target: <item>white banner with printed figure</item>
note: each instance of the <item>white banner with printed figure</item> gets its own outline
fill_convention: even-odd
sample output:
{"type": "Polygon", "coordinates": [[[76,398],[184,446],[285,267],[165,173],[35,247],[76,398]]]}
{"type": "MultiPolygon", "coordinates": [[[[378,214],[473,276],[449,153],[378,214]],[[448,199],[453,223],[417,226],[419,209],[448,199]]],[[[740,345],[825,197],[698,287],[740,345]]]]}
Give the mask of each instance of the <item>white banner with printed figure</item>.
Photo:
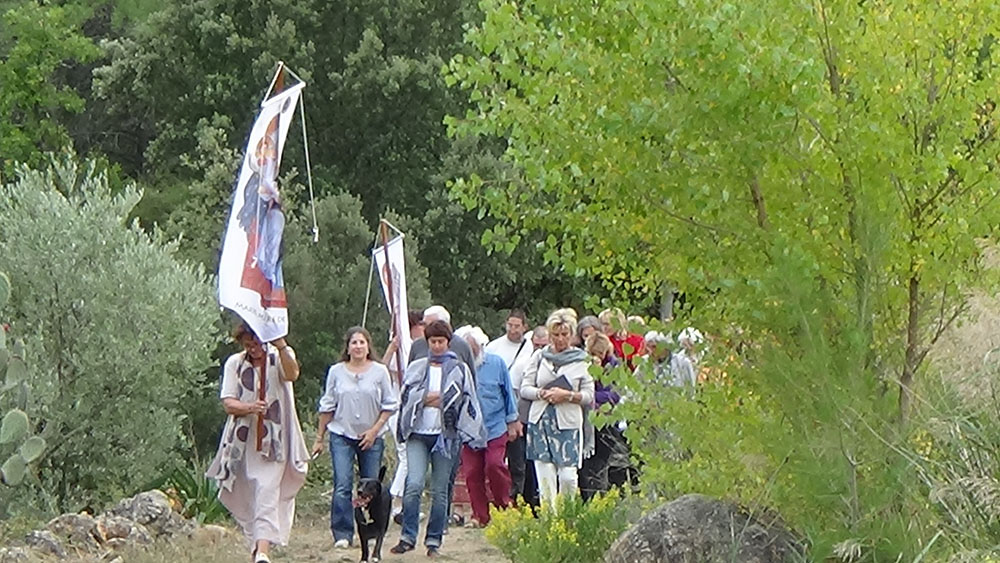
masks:
{"type": "Polygon", "coordinates": [[[284,142],[304,85],[300,83],[273,96],[262,103],[260,112],[251,131],[234,192],[233,201],[225,235],[219,269],[219,300],[221,305],[237,313],[254,331],[261,340],[267,342],[288,334],[287,302],[282,271],[284,215],[277,180],[284,142]]]}
{"type": "Polygon", "coordinates": [[[394,366],[401,355],[402,363],[399,371],[400,375],[405,372],[410,349],[408,311],[403,244],[403,235],[398,235],[386,244],[387,252],[382,245],[372,250],[373,255],[381,286],[386,307],[395,324],[392,328],[392,333],[399,336],[400,352],[395,360],[390,362],[390,366],[394,366]],[[392,293],[391,300],[389,289],[391,285],[392,293]],[[385,258],[388,253],[388,262],[385,258]]]}

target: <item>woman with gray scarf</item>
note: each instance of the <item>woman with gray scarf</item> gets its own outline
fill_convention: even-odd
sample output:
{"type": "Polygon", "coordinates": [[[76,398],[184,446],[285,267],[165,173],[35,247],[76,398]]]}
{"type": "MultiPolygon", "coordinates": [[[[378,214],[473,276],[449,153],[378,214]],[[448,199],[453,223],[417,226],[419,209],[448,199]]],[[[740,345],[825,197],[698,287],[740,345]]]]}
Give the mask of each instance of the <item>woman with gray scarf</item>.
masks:
{"type": "Polygon", "coordinates": [[[401,390],[401,402],[397,438],[406,444],[407,470],[403,502],[402,529],[399,543],[390,550],[393,554],[403,554],[415,548],[419,524],[420,498],[424,488],[427,469],[430,464],[431,508],[424,537],[428,557],[438,556],[448,512],[449,489],[462,444],[478,449],[486,448],[485,433],[476,390],[469,368],[448,347],[453,334],[447,322],[436,320],[425,327],[425,335],[428,346],[428,357],[416,360],[407,367],[401,390]]]}
{"type": "Polygon", "coordinates": [[[534,460],[541,500],[555,507],[557,493],[568,495],[576,494],[578,487],[577,471],[585,457],[583,444],[585,417],[584,408],[594,405],[595,383],[588,370],[589,359],[585,351],[570,345],[577,326],[577,317],[574,309],[566,308],[551,312],[546,324],[549,334],[549,344],[534,356],[525,371],[520,390],[521,397],[532,402],[528,417],[527,444],[527,458],[534,460]]]}

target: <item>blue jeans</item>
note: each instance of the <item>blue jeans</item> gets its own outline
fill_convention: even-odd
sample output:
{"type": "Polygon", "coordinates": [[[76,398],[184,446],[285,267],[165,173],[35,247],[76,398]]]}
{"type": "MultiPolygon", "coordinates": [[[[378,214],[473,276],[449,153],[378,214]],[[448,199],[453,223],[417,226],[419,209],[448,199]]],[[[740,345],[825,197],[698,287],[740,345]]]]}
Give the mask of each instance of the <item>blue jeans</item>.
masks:
{"type": "Polygon", "coordinates": [[[354,462],[357,457],[360,478],[377,478],[382,460],[384,445],[382,438],[377,438],[370,449],[362,451],[360,447],[360,440],[353,439],[331,432],[329,437],[333,471],[334,493],[331,504],[330,521],[334,541],[345,540],[352,542],[355,533],[354,512],[351,500],[354,483],[354,462]]]}
{"type": "Polygon", "coordinates": [[[407,462],[408,469],[403,500],[403,521],[400,541],[415,545],[419,527],[420,498],[424,487],[428,464],[431,468],[430,490],[431,494],[431,507],[425,537],[425,546],[430,547],[440,547],[444,529],[448,514],[449,494],[454,467],[458,464],[460,443],[456,439],[454,451],[449,452],[450,457],[440,452],[431,452],[439,436],[413,433],[406,441],[407,462]]]}

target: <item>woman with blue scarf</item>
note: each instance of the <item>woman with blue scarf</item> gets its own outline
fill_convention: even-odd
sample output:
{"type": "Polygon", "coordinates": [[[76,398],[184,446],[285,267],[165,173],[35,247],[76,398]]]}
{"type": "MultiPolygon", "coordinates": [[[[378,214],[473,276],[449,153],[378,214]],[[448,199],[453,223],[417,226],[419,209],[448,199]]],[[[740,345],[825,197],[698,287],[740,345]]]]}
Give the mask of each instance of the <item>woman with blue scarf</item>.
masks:
{"type": "Polygon", "coordinates": [[[584,408],[594,405],[595,383],[588,370],[589,360],[586,351],[569,345],[576,330],[577,317],[574,309],[566,308],[551,312],[546,324],[549,334],[549,344],[533,356],[523,376],[520,392],[522,398],[532,401],[528,417],[527,444],[527,458],[534,461],[541,501],[555,507],[557,492],[566,495],[576,494],[578,487],[578,470],[585,456],[583,441],[585,416],[584,408]]]}
{"type": "Polygon", "coordinates": [[[397,438],[405,443],[408,467],[403,500],[402,529],[399,543],[391,549],[391,553],[402,554],[414,549],[419,527],[420,500],[429,464],[430,468],[431,508],[424,537],[428,557],[436,557],[442,541],[448,508],[448,493],[455,466],[463,443],[477,449],[486,448],[485,432],[474,383],[468,366],[448,349],[453,332],[445,321],[437,320],[425,326],[425,337],[428,344],[428,357],[415,360],[406,370],[401,390],[401,406],[397,438]]]}

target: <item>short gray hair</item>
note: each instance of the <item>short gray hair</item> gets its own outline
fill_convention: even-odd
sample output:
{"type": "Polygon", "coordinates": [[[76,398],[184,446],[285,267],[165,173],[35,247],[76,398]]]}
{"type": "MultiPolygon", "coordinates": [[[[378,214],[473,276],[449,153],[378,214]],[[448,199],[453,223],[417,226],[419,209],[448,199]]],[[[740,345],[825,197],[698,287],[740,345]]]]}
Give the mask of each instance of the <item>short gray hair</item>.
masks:
{"type": "Polygon", "coordinates": [[[433,305],[424,310],[423,315],[425,321],[430,317],[436,320],[441,320],[451,325],[451,316],[447,309],[440,305],[433,305]]]}
{"type": "Polygon", "coordinates": [[[583,340],[582,333],[587,327],[593,327],[598,332],[603,332],[601,321],[596,316],[588,315],[580,319],[577,328],[575,332],[577,337],[583,340]]]}
{"type": "Polygon", "coordinates": [[[481,347],[485,347],[490,340],[483,330],[477,326],[465,325],[455,330],[455,335],[467,340],[471,338],[481,347]]]}
{"type": "Polygon", "coordinates": [[[645,333],[644,340],[647,345],[655,345],[660,344],[673,345],[673,339],[670,335],[654,330],[645,333]]]}

